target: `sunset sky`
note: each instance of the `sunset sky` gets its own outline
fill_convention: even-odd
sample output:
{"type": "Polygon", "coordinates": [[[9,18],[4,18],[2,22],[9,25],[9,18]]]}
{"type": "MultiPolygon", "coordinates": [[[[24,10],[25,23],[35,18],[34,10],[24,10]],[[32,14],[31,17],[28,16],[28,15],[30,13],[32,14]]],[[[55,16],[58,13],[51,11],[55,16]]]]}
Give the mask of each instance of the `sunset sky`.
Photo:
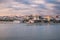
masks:
{"type": "Polygon", "coordinates": [[[51,15],[60,14],[60,0],[0,0],[0,15],[13,15],[26,14],[39,14],[48,15],[46,14],[51,15]]]}

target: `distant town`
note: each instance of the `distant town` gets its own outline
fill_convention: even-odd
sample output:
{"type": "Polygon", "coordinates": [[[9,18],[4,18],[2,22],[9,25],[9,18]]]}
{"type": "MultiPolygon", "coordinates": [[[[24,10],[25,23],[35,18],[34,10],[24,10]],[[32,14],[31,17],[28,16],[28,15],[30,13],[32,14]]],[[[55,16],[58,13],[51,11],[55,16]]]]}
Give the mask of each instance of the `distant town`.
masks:
{"type": "Polygon", "coordinates": [[[0,21],[10,22],[14,22],[25,23],[60,23],[60,15],[26,15],[22,16],[0,16],[0,21]]]}

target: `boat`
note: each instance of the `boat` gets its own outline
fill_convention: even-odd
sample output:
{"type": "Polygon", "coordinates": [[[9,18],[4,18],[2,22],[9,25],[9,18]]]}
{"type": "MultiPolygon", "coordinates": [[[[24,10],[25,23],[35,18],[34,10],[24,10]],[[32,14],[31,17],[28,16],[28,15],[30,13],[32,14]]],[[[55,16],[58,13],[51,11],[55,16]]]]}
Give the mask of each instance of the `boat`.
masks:
{"type": "Polygon", "coordinates": [[[20,23],[20,21],[16,20],[14,20],[13,23],[20,23]]]}

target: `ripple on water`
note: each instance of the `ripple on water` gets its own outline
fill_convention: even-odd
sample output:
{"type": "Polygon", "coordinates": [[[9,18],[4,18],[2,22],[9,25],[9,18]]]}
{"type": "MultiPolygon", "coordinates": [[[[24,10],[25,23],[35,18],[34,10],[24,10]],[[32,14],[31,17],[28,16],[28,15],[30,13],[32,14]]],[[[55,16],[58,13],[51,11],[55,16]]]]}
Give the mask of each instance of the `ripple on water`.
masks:
{"type": "Polygon", "coordinates": [[[17,24],[13,23],[15,24],[0,24],[0,39],[5,40],[59,40],[60,38],[60,24],[29,24],[21,23],[17,24]]]}

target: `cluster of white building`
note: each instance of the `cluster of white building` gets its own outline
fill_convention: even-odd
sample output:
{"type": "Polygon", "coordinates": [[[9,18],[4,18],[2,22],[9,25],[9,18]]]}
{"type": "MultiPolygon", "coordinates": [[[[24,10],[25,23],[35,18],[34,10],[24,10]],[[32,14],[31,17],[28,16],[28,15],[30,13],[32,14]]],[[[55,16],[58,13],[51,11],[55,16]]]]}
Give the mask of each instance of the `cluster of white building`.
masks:
{"type": "Polygon", "coordinates": [[[0,21],[6,21],[4,20],[8,21],[10,20],[16,22],[20,23],[18,22],[29,23],[33,23],[38,22],[36,23],[41,22],[45,22],[43,21],[48,22],[52,22],[50,21],[59,22],[60,24],[60,15],[55,16],[47,15],[26,15],[22,16],[0,16],[0,21]]]}

